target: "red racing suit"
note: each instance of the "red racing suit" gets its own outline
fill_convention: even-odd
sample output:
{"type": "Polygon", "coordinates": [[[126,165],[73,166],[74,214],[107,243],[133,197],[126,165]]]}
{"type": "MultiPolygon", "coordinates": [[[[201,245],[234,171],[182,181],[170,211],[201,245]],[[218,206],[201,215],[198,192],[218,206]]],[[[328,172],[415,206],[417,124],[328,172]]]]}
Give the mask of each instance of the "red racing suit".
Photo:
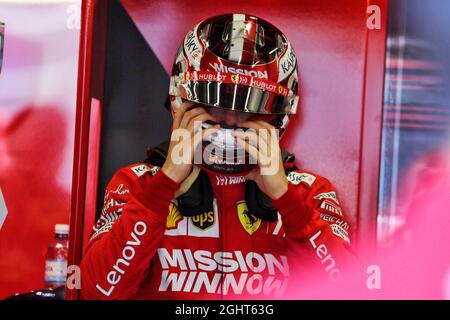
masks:
{"type": "Polygon", "coordinates": [[[272,204],[278,209],[278,221],[272,222],[263,221],[248,213],[245,201],[245,176],[233,175],[222,175],[207,171],[214,191],[213,211],[201,213],[192,217],[184,217],[177,208],[177,202],[174,196],[180,185],[169,178],[158,167],[143,163],[139,163],[120,169],[107,186],[102,214],[96,225],[81,265],[81,298],[86,299],[206,299],[282,298],[285,291],[289,290],[289,281],[299,265],[314,264],[321,274],[332,279],[339,278],[340,270],[339,257],[349,243],[348,224],[344,217],[335,191],[329,181],[315,174],[302,170],[293,171],[288,174],[289,186],[287,192],[272,204]]]}

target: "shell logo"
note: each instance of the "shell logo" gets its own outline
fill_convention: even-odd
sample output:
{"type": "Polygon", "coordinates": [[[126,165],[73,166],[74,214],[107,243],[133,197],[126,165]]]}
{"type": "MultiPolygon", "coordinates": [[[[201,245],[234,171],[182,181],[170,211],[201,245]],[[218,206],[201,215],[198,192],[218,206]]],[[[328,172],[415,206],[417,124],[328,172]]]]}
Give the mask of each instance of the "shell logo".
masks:
{"type": "Polygon", "coordinates": [[[176,229],[178,225],[179,221],[181,221],[183,217],[181,213],[175,204],[171,203],[170,202],[169,209],[169,213],[166,222],[166,229],[176,229]]]}

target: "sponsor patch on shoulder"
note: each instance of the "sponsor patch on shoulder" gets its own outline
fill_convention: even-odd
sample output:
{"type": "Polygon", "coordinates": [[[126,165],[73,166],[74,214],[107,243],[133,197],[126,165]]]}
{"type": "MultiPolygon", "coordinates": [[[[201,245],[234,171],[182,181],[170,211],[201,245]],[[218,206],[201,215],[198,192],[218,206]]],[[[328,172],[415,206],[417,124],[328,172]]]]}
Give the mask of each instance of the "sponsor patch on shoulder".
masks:
{"type": "Polygon", "coordinates": [[[327,200],[325,200],[321,203],[320,208],[324,209],[329,212],[337,214],[343,216],[342,209],[338,206],[331,202],[327,200]]]}
{"type": "Polygon", "coordinates": [[[301,172],[295,172],[293,171],[288,173],[287,178],[292,184],[297,185],[303,182],[309,185],[310,186],[315,182],[316,178],[315,176],[307,173],[301,172]]]}
{"type": "Polygon", "coordinates": [[[329,214],[321,213],[320,214],[321,219],[330,223],[331,224],[335,224],[347,231],[349,228],[348,223],[345,221],[329,214]]]}
{"type": "Polygon", "coordinates": [[[131,168],[131,170],[139,177],[143,176],[146,172],[150,172],[153,175],[155,175],[159,169],[159,167],[155,166],[151,168],[149,166],[145,165],[138,165],[131,168]]]}
{"type": "Polygon", "coordinates": [[[345,241],[350,243],[350,238],[349,240],[348,232],[346,231],[340,226],[336,224],[331,224],[330,226],[332,230],[335,235],[340,237],[345,240],[345,241]]]}
{"type": "MultiPolygon", "coordinates": [[[[114,223],[114,221],[113,221],[106,224],[95,232],[90,238],[89,241],[93,240],[95,238],[99,235],[103,233],[107,232],[111,230],[114,223]]],[[[94,229],[95,231],[95,228],[94,229]]]]}
{"type": "Polygon", "coordinates": [[[151,175],[154,175],[159,171],[160,167],[156,166],[155,166],[151,168],[150,171],[151,175]]]}
{"type": "Polygon", "coordinates": [[[321,193],[315,196],[314,195],[314,199],[322,200],[323,199],[330,199],[334,200],[337,204],[340,204],[338,200],[335,192],[333,191],[331,192],[321,193]]]}

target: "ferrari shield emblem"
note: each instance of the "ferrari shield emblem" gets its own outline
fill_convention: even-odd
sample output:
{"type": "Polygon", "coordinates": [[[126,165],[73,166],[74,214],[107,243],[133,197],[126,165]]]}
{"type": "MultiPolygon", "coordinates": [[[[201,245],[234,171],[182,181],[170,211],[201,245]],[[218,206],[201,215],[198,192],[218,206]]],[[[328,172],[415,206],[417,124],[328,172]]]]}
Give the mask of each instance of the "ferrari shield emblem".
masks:
{"type": "Polygon", "coordinates": [[[238,202],[237,203],[237,211],[239,220],[241,224],[247,232],[251,235],[255,232],[257,231],[261,224],[261,219],[257,218],[253,214],[249,213],[247,206],[245,202],[246,201],[240,201],[238,202]]]}

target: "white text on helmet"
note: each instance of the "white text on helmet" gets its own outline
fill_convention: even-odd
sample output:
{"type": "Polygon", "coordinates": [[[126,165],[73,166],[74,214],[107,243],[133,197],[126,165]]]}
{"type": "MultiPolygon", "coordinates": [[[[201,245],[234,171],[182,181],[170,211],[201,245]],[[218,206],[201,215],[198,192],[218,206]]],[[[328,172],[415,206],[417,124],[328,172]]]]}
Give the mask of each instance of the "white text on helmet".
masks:
{"type": "Polygon", "coordinates": [[[255,77],[268,79],[268,74],[266,70],[264,72],[260,71],[252,70],[248,70],[237,68],[231,67],[227,67],[227,66],[214,63],[214,68],[216,72],[223,72],[228,73],[241,74],[250,76],[255,77]]]}

